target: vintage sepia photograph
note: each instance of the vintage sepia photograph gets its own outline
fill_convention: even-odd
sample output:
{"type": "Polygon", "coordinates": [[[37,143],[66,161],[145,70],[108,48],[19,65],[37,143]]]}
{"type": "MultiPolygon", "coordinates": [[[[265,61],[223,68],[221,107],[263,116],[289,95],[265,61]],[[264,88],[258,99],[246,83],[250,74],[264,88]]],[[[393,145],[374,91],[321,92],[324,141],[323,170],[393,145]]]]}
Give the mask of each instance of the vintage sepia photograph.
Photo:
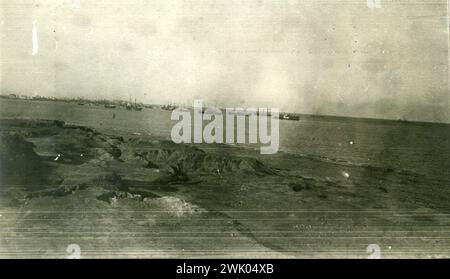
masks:
{"type": "MultiPolygon", "coordinates": [[[[447,0],[410,1],[406,0],[75,0],[0,0],[0,258],[7,259],[204,259],[433,259],[450,257],[450,156],[449,9],[447,0]]],[[[176,273],[209,275],[213,268],[179,265],[176,273]]],[[[259,273],[270,273],[270,266],[260,266],[259,273]]]]}

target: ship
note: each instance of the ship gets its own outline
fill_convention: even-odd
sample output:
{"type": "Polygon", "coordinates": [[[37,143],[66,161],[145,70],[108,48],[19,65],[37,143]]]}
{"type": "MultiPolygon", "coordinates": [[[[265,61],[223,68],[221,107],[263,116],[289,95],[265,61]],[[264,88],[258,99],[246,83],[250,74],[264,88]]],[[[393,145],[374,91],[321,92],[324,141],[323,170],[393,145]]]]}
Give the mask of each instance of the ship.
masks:
{"type": "Polygon", "coordinates": [[[279,119],[282,120],[292,120],[296,121],[300,120],[300,116],[298,114],[292,113],[280,113],[279,115],[279,119]]]}
{"type": "Polygon", "coordinates": [[[169,104],[170,105],[165,105],[161,106],[161,109],[165,110],[172,111],[177,108],[176,106],[169,104]]]}
{"type": "Polygon", "coordinates": [[[125,107],[127,110],[131,110],[142,111],[143,107],[137,104],[136,99],[135,97],[135,100],[134,105],[131,101],[131,97],[130,96],[130,100],[125,106],[125,107]]]}

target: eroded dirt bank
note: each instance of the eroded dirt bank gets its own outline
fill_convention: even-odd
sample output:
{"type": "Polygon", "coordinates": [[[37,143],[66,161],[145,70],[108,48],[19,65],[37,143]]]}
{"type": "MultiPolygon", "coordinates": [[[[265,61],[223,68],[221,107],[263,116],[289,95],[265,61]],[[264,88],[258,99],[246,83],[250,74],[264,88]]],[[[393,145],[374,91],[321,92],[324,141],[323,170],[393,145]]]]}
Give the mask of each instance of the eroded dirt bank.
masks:
{"type": "Polygon", "coordinates": [[[409,171],[349,165],[280,153],[273,156],[265,156],[249,150],[223,145],[179,145],[150,136],[116,136],[103,134],[88,127],[76,126],[53,120],[23,120],[1,119],[0,124],[0,186],[0,257],[67,257],[66,247],[70,244],[79,244],[83,257],[266,257],[368,257],[366,247],[370,244],[379,244],[385,257],[409,257],[448,256],[450,223],[449,182],[429,178],[409,171]]]}

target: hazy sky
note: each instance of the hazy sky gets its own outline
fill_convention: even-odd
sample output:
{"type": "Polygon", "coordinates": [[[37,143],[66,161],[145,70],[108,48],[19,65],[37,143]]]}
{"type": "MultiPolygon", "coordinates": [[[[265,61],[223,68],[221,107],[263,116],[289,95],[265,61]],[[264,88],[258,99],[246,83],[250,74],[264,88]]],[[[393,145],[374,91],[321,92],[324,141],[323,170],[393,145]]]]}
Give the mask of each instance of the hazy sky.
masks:
{"type": "Polygon", "coordinates": [[[1,70],[1,89],[3,93],[65,97],[81,97],[115,99],[135,98],[145,103],[167,103],[192,104],[192,98],[200,98],[212,105],[277,107],[282,110],[335,115],[410,119],[430,121],[450,122],[448,58],[448,41],[447,1],[429,1],[380,0],[380,8],[370,8],[366,0],[150,0],[97,0],[93,1],[73,0],[0,0],[1,70]],[[33,20],[37,30],[39,50],[32,56],[32,34],[33,20]]]}

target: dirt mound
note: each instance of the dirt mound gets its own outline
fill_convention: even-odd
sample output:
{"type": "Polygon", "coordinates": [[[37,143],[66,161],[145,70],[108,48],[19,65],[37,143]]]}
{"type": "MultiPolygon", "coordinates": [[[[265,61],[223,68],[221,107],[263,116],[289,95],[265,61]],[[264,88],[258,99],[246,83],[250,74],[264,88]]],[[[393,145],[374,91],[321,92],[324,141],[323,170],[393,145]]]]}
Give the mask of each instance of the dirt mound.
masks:
{"type": "Polygon", "coordinates": [[[88,160],[95,160],[99,161],[112,160],[119,157],[121,155],[120,150],[116,147],[115,142],[101,135],[83,131],[78,133],[77,130],[69,130],[69,132],[53,136],[50,139],[53,149],[57,154],[61,154],[61,158],[63,162],[78,164],[84,163],[88,160]]]}
{"type": "Polygon", "coordinates": [[[145,182],[141,182],[123,179],[121,176],[116,173],[112,173],[112,174],[104,176],[99,177],[87,184],[85,184],[86,188],[89,187],[98,187],[102,189],[108,191],[96,197],[99,200],[104,201],[112,204],[116,202],[121,199],[133,199],[138,201],[142,201],[146,198],[154,198],[159,196],[148,189],[149,184],[145,182]]]}
{"type": "Polygon", "coordinates": [[[34,144],[25,140],[23,136],[17,133],[10,133],[0,133],[0,184],[3,186],[19,185],[20,186],[30,185],[37,187],[41,185],[54,184],[58,184],[54,177],[50,176],[51,171],[51,167],[47,166],[42,159],[34,152],[34,144]]]}
{"type": "Polygon", "coordinates": [[[0,119],[0,126],[3,132],[14,132],[28,138],[31,137],[39,137],[55,135],[61,132],[62,128],[66,125],[64,121],[54,120],[36,120],[14,119],[0,119]]]}
{"type": "Polygon", "coordinates": [[[223,174],[237,172],[244,172],[248,174],[275,174],[275,171],[255,158],[230,156],[226,154],[210,154],[199,148],[192,146],[182,146],[173,144],[173,146],[154,146],[143,149],[136,148],[122,149],[122,156],[119,158],[127,162],[131,162],[146,168],[152,168],[165,169],[172,173],[176,172],[180,173],[197,172],[203,172],[219,174],[223,174]]]}
{"type": "Polygon", "coordinates": [[[189,215],[197,214],[207,212],[200,207],[189,202],[183,200],[179,198],[171,196],[164,196],[159,198],[153,199],[147,199],[149,198],[144,199],[144,202],[149,205],[156,205],[159,207],[163,208],[165,212],[171,215],[178,217],[189,215]]]}
{"type": "Polygon", "coordinates": [[[121,140],[116,138],[105,136],[89,128],[74,126],[64,126],[64,128],[58,130],[58,134],[40,135],[34,135],[33,132],[30,139],[35,145],[35,150],[38,155],[45,156],[50,160],[60,163],[73,164],[77,165],[85,163],[91,160],[95,163],[103,164],[118,158],[121,154],[120,149],[116,146],[121,144],[121,140]]]}

